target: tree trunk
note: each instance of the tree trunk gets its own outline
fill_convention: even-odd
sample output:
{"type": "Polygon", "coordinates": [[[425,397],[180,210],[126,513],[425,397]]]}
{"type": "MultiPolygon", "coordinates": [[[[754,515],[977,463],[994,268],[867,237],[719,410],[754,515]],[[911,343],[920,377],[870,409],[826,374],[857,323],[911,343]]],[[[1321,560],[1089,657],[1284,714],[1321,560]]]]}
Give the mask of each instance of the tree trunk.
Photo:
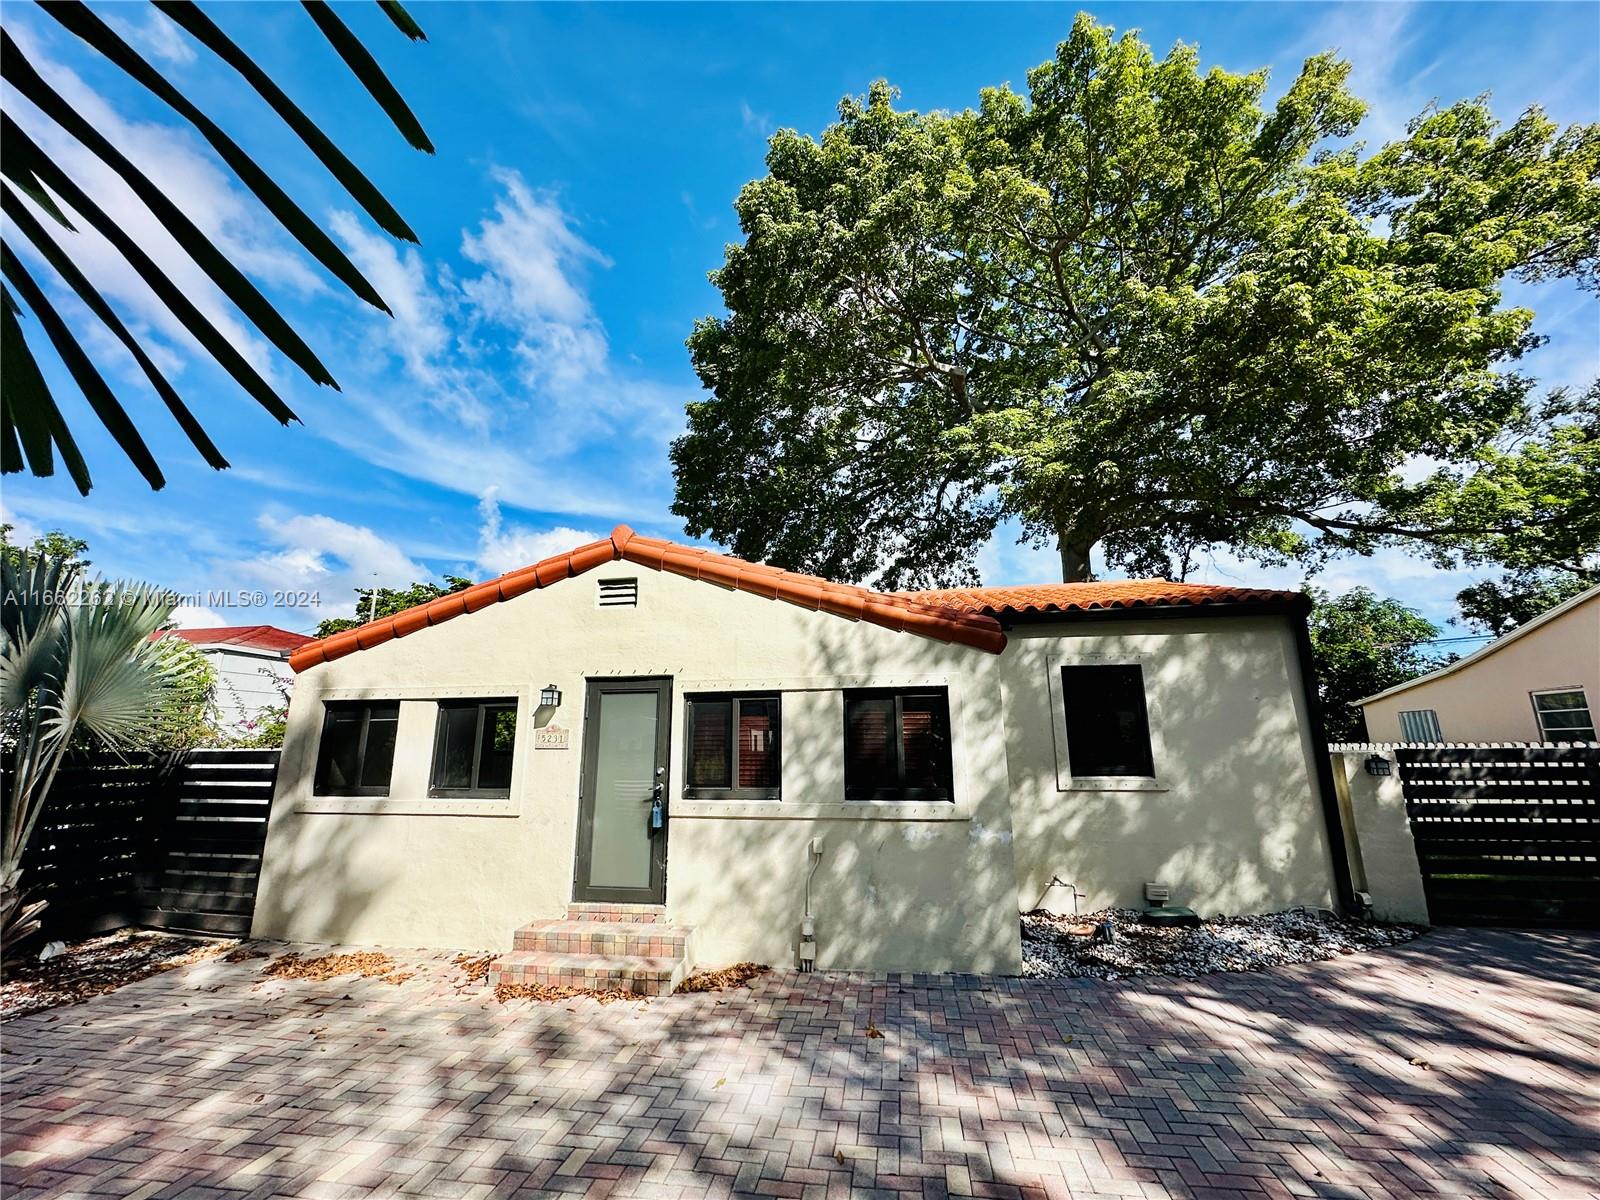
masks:
{"type": "Polygon", "coordinates": [[[1064,532],[1058,534],[1058,544],[1061,564],[1063,582],[1085,582],[1091,580],[1090,565],[1090,552],[1094,543],[1072,533],[1064,532]]]}

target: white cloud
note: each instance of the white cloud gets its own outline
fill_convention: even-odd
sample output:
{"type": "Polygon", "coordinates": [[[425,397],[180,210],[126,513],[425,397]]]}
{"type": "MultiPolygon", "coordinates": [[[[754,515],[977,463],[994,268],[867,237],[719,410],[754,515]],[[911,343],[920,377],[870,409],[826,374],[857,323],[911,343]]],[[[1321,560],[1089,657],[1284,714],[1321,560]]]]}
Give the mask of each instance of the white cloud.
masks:
{"type": "Polygon", "coordinates": [[[188,64],[196,59],[195,51],[178,26],[156,8],[146,8],[143,21],[129,20],[113,14],[105,14],[106,21],[135,47],[160,60],[176,64],[188,64]]]}
{"type": "Polygon", "coordinates": [[[190,605],[178,605],[172,612],[171,619],[175,626],[182,629],[192,629],[215,628],[231,624],[213,609],[190,605]]]}
{"type": "Polygon", "coordinates": [[[747,100],[741,99],[739,107],[742,126],[746,132],[754,133],[764,138],[769,137],[775,127],[771,117],[769,113],[755,111],[747,100]]]}
{"type": "Polygon", "coordinates": [[[1274,73],[1274,83],[1285,90],[1305,57],[1331,49],[1351,63],[1350,89],[1368,103],[1368,112],[1358,132],[1373,147],[1403,135],[1408,121],[1433,97],[1430,92],[1417,86],[1422,76],[1407,75],[1400,70],[1403,60],[1420,35],[1411,27],[1416,5],[1398,0],[1392,3],[1340,5],[1327,9],[1302,37],[1275,58],[1289,69],[1274,73]]]}
{"type": "Polygon", "coordinates": [[[610,265],[610,260],[578,235],[571,218],[552,195],[532,192],[518,172],[497,168],[491,173],[503,192],[494,204],[494,215],[463,235],[463,257],[485,268],[483,274],[462,284],[462,291],[481,317],[518,330],[517,352],[522,361],[525,383],[565,390],[584,383],[604,369],[608,352],[607,338],[582,285],[582,274],[589,264],[610,265]]]}
{"type": "Polygon", "coordinates": [[[310,602],[303,605],[291,603],[285,607],[307,609],[317,617],[353,614],[355,587],[401,587],[432,577],[430,572],[403,552],[397,544],[366,527],[354,525],[322,514],[283,515],[264,512],[258,522],[268,543],[276,547],[252,558],[215,564],[230,574],[224,586],[233,590],[252,588],[274,593],[310,593],[310,602]]]}
{"type": "Polygon", "coordinates": [[[565,526],[542,530],[507,524],[503,521],[495,491],[492,487],[481,498],[479,506],[480,517],[478,565],[485,575],[499,575],[600,539],[601,535],[565,526]]]}

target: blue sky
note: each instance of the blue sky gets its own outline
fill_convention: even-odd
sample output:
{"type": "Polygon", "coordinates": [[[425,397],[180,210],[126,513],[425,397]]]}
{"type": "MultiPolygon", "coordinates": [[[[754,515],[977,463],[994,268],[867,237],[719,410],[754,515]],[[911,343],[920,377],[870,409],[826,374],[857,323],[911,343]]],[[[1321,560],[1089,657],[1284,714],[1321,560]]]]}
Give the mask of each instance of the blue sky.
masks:
{"type": "MultiPolygon", "coordinates": [[[[59,90],[98,110],[113,139],[155,179],[183,192],[199,222],[307,334],[344,389],[316,388],[268,350],[149,228],[148,245],[254,361],[268,368],[305,424],[283,429],[216,370],[193,358],[169,318],[102,246],[85,245],[91,275],[154,349],[236,468],[219,474],[200,463],[120,350],[99,357],[142,420],[170,483],[153,494],[88,419],[77,420],[98,486],[82,500],[66,479],[5,478],[0,506],[23,534],[59,527],[88,538],[97,570],[160,582],[203,601],[182,612],[186,624],[272,622],[300,631],[350,607],[353,586],[456,574],[483,578],[607,532],[620,519],[655,535],[679,537],[666,452],[698,387],[682,344],[694,320],[720,305],[706,277],[738,234],[731,203],[742,183],[763,173],[764,138],[778,126],[820,133],[841,97],[887,77],[916,108],[963,107],[986,85],[1023,79],[1067,33],[1078,5],[410,5],[431,40],[409,45],[370,3],[339,10],[380,59],[440,150],[432,158],[412,151],[334,56],[298,5],[208,5],[208,10],[380,185],[421,236],[420,248],[395,243],[364,217],[289,132],[205,52],[144,4],[96,6],[255,156],[345,245],[397,312],[392,321],[342,292],[283,236],[176,117],[28,4],[11,3],[4,22],[59,90]],[[313,592],[318,603],[278,610],[205,604],[208,593],[313,592]]],[[[1490,91],[1504,120],[1539,102],[1560,122],[1600,120],[1600,4],[1231,4],[1094,4],[1099,19],[1141,31],[1160,53],[1178,39],[1198,44],[1204,61],[1238,71],[1272,65],[1275,91],[1287,85],[1305,55],[1334,47],[1354,62],[1354,87],[1373,107],[1362,132],[1372,143],[1397,134],[1424,104],[1490,91]]],[[[1600,336],[1593,299],[1559,285],[1514,291],[1552,341],[1529,364],[1547,382],[1581,382],[1600,373],[1600,336]]],[[[1321,579],[1336,590],[1364,582],[1444,620],[1465,577],[1392,553],[1334,564],[1321,579]]],[[[1017,545],[1008,533],[982,556],[989,583],[1052,579],[1055,554],[1017,545]]],[[[1219,555],[1202,579],[1294,585],[1300,572],[1262,569],[1219,555]]],[[[65,378],[58,386],[77,416],[84,407],[65,378]]]]}

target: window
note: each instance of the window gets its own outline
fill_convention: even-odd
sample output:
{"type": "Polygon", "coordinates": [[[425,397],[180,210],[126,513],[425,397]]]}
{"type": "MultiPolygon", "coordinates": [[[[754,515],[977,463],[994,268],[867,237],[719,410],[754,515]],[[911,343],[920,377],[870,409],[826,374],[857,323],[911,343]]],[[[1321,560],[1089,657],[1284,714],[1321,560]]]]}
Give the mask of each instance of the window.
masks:
{"type": "Polygon", "coordinates": [[[1532,697],[1542,740],[1567,742],[1596,740],[1595,722],[1582,688],[1533,693],[1532,697]]]}
{"type": "Polygon", "coordinates": [[[430,795],[438,797],[468,797],[501,798],[509,797],[516,729],[517,705],[512,698],[483,701],[440,702],[439,709],[430,795]]]}
{"type": "Polygon", "coordinates": [[[781,785],[781,709],[778,695],[722,695],[694,695],[687,698],[685,796],[689,798],[779,800],[781,785]]]}
{"type": "Polygon", "coordinates": [[[1062,690],[1070,767],[1073,777],[1154,777],[1153,755],[1142,668],[1139,664],[1092,664],[1062,666],[1062,690]]]}
{"type": "Polygon", "coordinates": [[[314,783],[314,794],[327,796],[381,796],[388,795],[395,748],[399,705],[397,701],[381,702],[328,702],[325,706],[325,716],[314,783]]]}
{"type": "Polygon", "coordinates": [[[947,695],[944,689],[910,690],[873,689],[845,691],[845,779],[847,800],[948,801],[952,799],[951,752],[947,695]]]}
{"type": "Polygon", "coordinates": [[[1399,712],[1402,742],[1442,742],[1442,734],[1435,710],[1414,710],[1399,712]]]}

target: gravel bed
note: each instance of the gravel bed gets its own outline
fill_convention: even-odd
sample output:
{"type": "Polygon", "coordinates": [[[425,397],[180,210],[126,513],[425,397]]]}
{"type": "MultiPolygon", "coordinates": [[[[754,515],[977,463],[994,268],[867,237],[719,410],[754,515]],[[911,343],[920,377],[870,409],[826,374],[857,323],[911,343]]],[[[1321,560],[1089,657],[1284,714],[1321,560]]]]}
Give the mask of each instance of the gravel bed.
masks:
{"type": "Polygon", "coordinates": [[[1074,916],[1059,916],[1036,910],[1021,917],[1024,977],[1095,977],[1109,979],[1135,975],[1195,976],[1218,972],[1251,971],[1273,966],[1326,959],[1350,953],[1408,942],[1423,931],[1420,926],[1352,921],[1314,910],[1297,909],[1278,913],[1231,917],[1219,915],[1192,927],[1161,927],[1142,923],[1138,909],[1110,909],[1074,916]],[[1096,927],[1109,920],[1113,931],[1111,940],[1097,940],[1096,927]]]}

